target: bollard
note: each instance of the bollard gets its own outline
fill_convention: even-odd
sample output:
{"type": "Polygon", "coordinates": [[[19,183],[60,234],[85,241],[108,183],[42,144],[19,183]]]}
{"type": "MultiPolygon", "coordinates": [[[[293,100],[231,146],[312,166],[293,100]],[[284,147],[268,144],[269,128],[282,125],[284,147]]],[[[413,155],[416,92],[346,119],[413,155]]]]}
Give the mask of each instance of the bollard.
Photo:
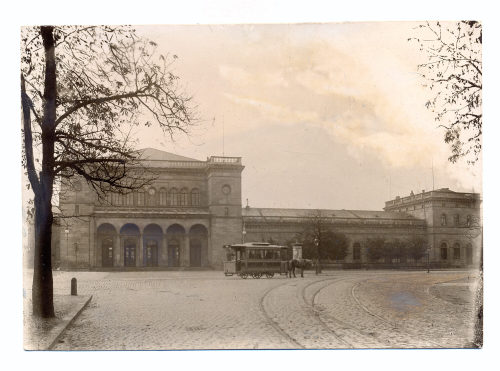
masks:
{"type": "Polygon", "coordinates": [[[77,296],[77,282],[76,278],[72,278],[71,281],[71,295],[73,296],[77,296]]]}

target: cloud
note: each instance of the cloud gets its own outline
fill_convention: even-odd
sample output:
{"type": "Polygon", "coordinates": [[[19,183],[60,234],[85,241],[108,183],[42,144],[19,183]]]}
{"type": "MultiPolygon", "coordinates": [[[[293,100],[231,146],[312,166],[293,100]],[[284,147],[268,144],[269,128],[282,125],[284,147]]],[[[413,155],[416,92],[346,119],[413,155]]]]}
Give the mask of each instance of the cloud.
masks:
{"type": "Polygon", "coordinates": [[[234,86],[241,87],[245,87],[250,85],[254,85],[270,87],[288,87],[288,82],[281,71],[266,72],[254,73],[252,74],[240,67],[228,65],[221,65],[219,68],[219,73],[222,78],[230,82],[234,86]]]}
{"type": "Polygon", "coordinates": [[[446,161],[449,151],[431,113],[423,107],[428,93],[422,86],[416,71],[419,53],[417,48],[406,41],[414,25],[407,23],[380,22],[372,23],[317,25],[220,26],[211,28],[209,33],[203,28],[192,29],[190,43],[184,39],[176,47],[189,49],[190,54],[184,56],[184,60],[194,60],[186,76],[194,75],[200,101],[209,118],[216,117],[217,130],[208,131],[207,137],[221,136],[223,120],[226,134],[244,135],[250,130],[260,129],[265,136],[267,124],[278,123],[283,127],[293,124],[308,125],[325,128],[334,142],[342,142],[352,156],[359,158],[374,157],[388,168],[416,169],[429,167],[432,162],[466,185],[469,179],[466,168],[451,165],[446,161]]]}
{"type": "Polygon", "coordinates": [[[286,105],[279,105],[254,98],[240,97],[227,93],[223,94],[228,100],[237,105],[243,107],[243,106],[250,107],[258,111],[259,113],[266,121],[262,121],[263,125],[267,122],[271,121],[283,123],[319,122],[318,113],[311,111],[303,111],[295,109],[286,105]]]}
{"type": "MultiPolygon", "coordinates": [[[[416,75],[412,73],[411,66],[403,65],[401,60],[393,56],[394,51],[390,49],[381,50],[376,56],[370,55],[354,42],[348,49],[341,49],[328,41],[307,39],[298,41],[291,39],[285,44],[275,44],[270,55],[261,55],[257,46],[251,51],[246,52],[245,69],[237,65],[224,64],[219,67],[220,76],[231,84],[231,93],[223,93],[224,98],[239,109],[250,109],[258,114],[262,125],[271,122],[318,125],[327,129],[333,139],[348,144],[353,156],[367,150],[389,166],[410,168],[416,166],[426,166],[432,162],[432,153],[437,157],[446,157],[442,138],[436,134],[432,118],[423,105],[425,99],[419,90],[416,75]]],[[[256,44],[269,53],[269,45],[256,44]]],[[[266,39],[260,39],[260,43],[266,43],[266,39]]]]}

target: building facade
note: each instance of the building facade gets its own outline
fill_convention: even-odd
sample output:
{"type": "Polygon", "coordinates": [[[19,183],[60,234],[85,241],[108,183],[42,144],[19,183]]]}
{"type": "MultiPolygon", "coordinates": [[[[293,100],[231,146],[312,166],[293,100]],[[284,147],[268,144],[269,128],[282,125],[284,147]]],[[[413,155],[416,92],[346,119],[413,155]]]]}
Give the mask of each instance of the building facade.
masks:
{"type": "Polygon", "coordinates": [[[479,263],[481,246],[480,233],[480,199],[477,193],[459,193],[444,189],[422,193],[388,201],[383,211],[278,209],[242,207],[241,180],[243,168],[241,158],[212,156],[204,162],[153,149],[144,149],[141,156],[144,165],[155,174],[152,184],[136,192],[125,194],[110,194],[102,201],[84,181],[74,180],[70,185],[62,185],[59,201],[61,215],[53,234],[59,239],[54,254],[55,265],[65,269],[152,269],[221,268],[224,254],[223,245],[246,241],[274,241],[282,244],[294,238],[318,211],[334,230],[345,233],[349,241],[349,248],[345,263],[367,261],[365,241],[371,237],[400,238],[416,235],[425,237],[429,243],[431,261],[453,266],[470,266],[479,263]]]}

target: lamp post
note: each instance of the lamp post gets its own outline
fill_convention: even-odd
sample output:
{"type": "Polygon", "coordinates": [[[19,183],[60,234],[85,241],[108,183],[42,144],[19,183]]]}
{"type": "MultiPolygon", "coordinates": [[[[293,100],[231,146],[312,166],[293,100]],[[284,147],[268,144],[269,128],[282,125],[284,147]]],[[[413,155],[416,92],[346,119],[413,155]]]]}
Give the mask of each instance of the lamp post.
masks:
{"type": "Polygon", "coordinates": [[[430,271],[430,251],[431,251],[430,247],[427,247],[427,273],[431,272],[430,271]]]}
{"type": "Polygon", "coordinates": [[[69,230],[67,227],[64,231],[66,236],[66,249],[67,253],[66,260],[66,265],[69,266],[69,249],[68,242],[69,230]]]}
{"type": "Polygon", "coordinates": [[[320,261],[319,240],[316,236],[314,239],[314,243],[316,248],[317,259],[316,266],[316,275],[320,273],[320,261]]]}

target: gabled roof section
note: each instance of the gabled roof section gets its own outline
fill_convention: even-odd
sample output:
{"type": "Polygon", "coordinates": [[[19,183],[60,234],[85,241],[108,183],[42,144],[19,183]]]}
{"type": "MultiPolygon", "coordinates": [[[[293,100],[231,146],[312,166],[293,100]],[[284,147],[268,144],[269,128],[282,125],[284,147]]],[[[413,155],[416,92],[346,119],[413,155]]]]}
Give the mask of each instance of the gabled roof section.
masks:
{"type": "Polygon", "coordinates": [[[199,160],[182,156],[168,152],[152,148],[145,148],[137,151],[139,155],[142,160],[157,161],[194,161],[201,162],[199,160]]]}

